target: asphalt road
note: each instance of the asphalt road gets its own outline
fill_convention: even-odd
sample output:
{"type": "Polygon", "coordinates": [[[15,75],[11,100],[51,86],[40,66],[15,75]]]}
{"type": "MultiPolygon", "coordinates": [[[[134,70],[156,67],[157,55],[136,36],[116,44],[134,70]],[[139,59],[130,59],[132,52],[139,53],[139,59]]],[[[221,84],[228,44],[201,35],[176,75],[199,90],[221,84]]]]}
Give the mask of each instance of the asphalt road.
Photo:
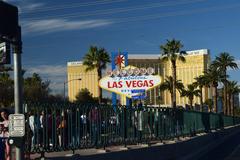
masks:
{"type": "MultiPolygon", "coordinates": [[[[229,158],[229,157],[232,153],[240,144],[240,135],[239,133],[231,137],[226,141],[224,141],[224,142],[213,149],[208,151],[206,154],[199,157],[199,160],[224,160],[229,158]]],[[[240,156],[239,159],[240,160],[240,156]]]]}
{"type": "Polygon", "coordinates": [[[111,152],[106,154],[102,154],[85,156],[80,153],[75,155],[71,157],[64,157],[66,156],[51,158],[46,158],[54,160],[56,159],[60,160],[63,159],[63,160],[67,159],[78,160],[78,159],[83,160],[126,160],[130,159],[133,160],[153,160],[157,159],[168,160],[179,160],[177,159],[186,160],[187,156],[192,154],[195,157],[188,157],[188,160],[220,160],[240,160],[240,127],[236,127],[238,128],[229,129],[222,132],[215,133],[193,139],[192,140],[174,144],[160,146],[158,147],[143,148],[134,150],[130,150],[122,152],[111,152]],[[194,154],[195,151],[200,151],[201,146],[205,146],[204,151],[198,154],[194,154]],[[211,150],[208,145],[210,142],[217,145],[210,146],[211,150]]]}

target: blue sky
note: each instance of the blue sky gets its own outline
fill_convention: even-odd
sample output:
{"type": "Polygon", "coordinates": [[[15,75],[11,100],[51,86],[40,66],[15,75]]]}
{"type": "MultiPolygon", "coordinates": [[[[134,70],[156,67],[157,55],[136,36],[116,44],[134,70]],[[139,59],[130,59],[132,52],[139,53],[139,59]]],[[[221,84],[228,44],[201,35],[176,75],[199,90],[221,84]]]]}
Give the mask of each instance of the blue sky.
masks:
{"type": "MultiPolygon", "coordinates": [[[[160,53],[159,46],[165,43],[166,39],[175,38],[182,41],[185,50],[210,49],[212,59],[221,52],[225,51],[231,53],[238,61],[240,58],[240,47],[239,43],[240,31],[240,1],[236,0],[134,0],[34,0],[6,0],[10,3],[18,6],[20,13],[20,23],[22,27],[23,37],[23,66],[27,71],[27,75],[37,71],[44,79],[51,80],[53,92],[62,93],[63,89],[63,83],[66,78],[66,63],[69,61],[81,60],[87,51],[90,45],[95,45],[103,47],[109,52],[120,50],[136,54],[156,54],[160,53]]],[[[231,79],[235,80],[239,79],[239,71],[230,71],[231,79]]]]}

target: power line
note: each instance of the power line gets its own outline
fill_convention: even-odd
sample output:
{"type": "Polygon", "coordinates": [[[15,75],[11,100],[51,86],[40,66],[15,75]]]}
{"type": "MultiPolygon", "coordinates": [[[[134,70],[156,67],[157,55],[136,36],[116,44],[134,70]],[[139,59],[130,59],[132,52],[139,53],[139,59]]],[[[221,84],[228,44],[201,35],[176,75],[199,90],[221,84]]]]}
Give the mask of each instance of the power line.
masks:
{"type": "MultiPolygon", "coordinates": [[[[93,2],[81,3],[67,4],[63,5],[53,6],[49,7],[39,8],[34,9],[35,14],[37,12],[43,12],[52,11],[66,9],[70,9],[80,7],[92,6],[97,5],[109,4],[113,3],[117,3],[125,1],[128,1],[126,0],[113,0],[115,1],[109,0],[101,0],[93,2]]],[[[20,12],[23,14],[27,13],[31,13],[34,11],[30,10],[26,11],[28,10],[20,12]]]]}
{"type": "MultiPolygon", "coordinates": [[[[220,25],[218,26],[210,26],[206,27],[206,26],[202,28],[187,28],[179,30],[180,31],[186,31],[190,32],[194,31],[209,30],[223,29],[227,27],[227,25],[220,25]]],[[[23,47],[25,48],[29,48],[27,49],[32,48],[37,48],[48,47],[58,45],[56,44],[44,44],[42,45],[29,45],[23,47]]],[[[239,27],[240,25],[230,25],[234,27],[239,27]]],[[[141,51],[132,51],[138,53],[141,51]]],[[[240,62],[236,62],[239,64],[240,66],[240,62]]]]}
{"type": "Polygon", "coordinates": [[[49,15],[43,17],[29,18],[24,18],[24,15],[23,17],[24,19],[29,20],[38,20],[46,18],[69,18],[84,17],[98,15],[114,14],[119,13],[132,11],[141,10],[156,8],[162,7],[173,6],[187,4],[200,2],[207,1],[205,0],[187,0],[178,2],[180,1],[178,1],[173,3],[172,2],[170,3],[153,3],[145,5],[136,6],[132,7],[127,7],[117,8],[113,9],[99,10],[89,13],[83,13],[79,12],[70,14],[66,14],[54,15],[53,16],[49,15]]]}
{"type": "Polygon", "coordinates": [[[157,14],[142,16],[130,17],[122,18],[118,18],[116,22],[116,19],[110,19],[108,20],[113,20],[113,23],[122,23],[138,21],[144,20],[148,20],[162,18],[176,16],[186,15],[200,13],[211,12],[220,10],[231,9],[240,7],[240,4],[235,4],[233,5],[223,6],[203,8],[199,9],[190,10],[174,12],[170,12],[166,14],[157,14]]]}
{"type": "MultiPolygon", "coordinates": [[[[240,4],[232,4],[234,5],[222,6],[217,6],[205,8],[196,9],[192,10],[187,10],[174,12],[170,12],[165,14],[156,14],[140,16],[131,17],[117,18],[109,19],[105,19],[110,21],[114,24],[119,23],[133,22],[135,21],[150,20],[157,19],[161,18],[170,17],[186,15],[200,13],[211,12],[220,10],[231,9],[240,7],[240,4]]],[[[64,18],[70,18],[66,16],[65,16],[64,18]]]]}

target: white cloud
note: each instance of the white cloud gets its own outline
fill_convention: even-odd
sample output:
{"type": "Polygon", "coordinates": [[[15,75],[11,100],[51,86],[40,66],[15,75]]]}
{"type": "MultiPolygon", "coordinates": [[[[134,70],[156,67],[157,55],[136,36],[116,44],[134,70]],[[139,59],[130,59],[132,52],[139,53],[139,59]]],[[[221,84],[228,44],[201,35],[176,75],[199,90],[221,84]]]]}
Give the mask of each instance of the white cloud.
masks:
{"type": "Polygon", "coordinates": [[[19,14],[34,12],[37,9],[41,9],[44,5],[45,7],[45,3],[34,2],[25,0],[3,0],[6,2],[17,6],[18,8],[19,14]]]}
{"type": "Polygon", "coordinates": [[[110,25],[113,22],[106,20],[76,20],[58,19],[46,19],[44,20],[25,21],[22,21],[23,33],[32,33],[43,34],[48,33],[61,31],[76,30],[93,28],[110,25]]]}
{"type": "Polygon", "coordinates": [[[57,76],[62,75],[66,73],[66,66],[64,65],[41,65],[34,67],[29,67],[31,68],[27,69],[27,72],[32,73],[30,74],[35,73],[46,75],[57,76]]]}
{"type": "Polygon", "coordinates": [[[36,9],[43,7],[45,4],[43,3],[26,3],[28,4],[21,5],[20,8],[20,13],[25,13],[32,12],[36,9]]]}
{"type": "MultiPolygon", "coordinates": [[[[238,71],[236,72],[240,71],[237,69],[238,70],[234,69],[233,69],[229,67],[226,69],[229,71],[236,71],[234,72],[238,71]]],[[[240,70],[240,60],[235,60],[235,62],[238,66],[238,67],[240,70]]]]}
{"type": "Polygon", "coordinates": [[[18,2],[22,0],[4,0],[2,1],[9,2],[18,2]]]}
{"type": "Polygon", "coordinates": [[[63,94],[64,81],[65,81],[67,76],[66,69],[66,65],[40,65],[38,66],[33,66],[35,67],[28,66],[26,72],[25,77],[30,76],[34,73],[35,73],[39,74],[42,79],[45,80],[49,80],[51,81],[50,86],[51,89],[53,94],[63,94]]]}
{"type": "Polygon", "coordinates": [[[235,62],[236,62],[239,68],[240,68],[240,60],[236,60],[235,62]]]}

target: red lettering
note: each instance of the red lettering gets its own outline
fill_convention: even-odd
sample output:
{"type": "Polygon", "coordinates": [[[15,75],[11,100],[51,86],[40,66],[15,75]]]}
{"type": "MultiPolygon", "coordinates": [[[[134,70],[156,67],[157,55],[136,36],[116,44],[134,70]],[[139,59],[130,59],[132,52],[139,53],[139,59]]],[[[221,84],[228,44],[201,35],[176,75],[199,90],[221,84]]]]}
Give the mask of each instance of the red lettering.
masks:
{"type": "Polygon", "coordinates": [[[107,83],[108,88],[113,88],[110,86],[110,82],[107,83]]]}
{"type": "Polygon", "coordinates": [[[107,84],[108,88],[121,88],[122,86],[122,82],[120,81],[121,82],[116,83],[118,82],[113,82],[111,85],[111,82],[108,82],[107,84]]]}
{"type": "Polygon", "coordinates": [[[144,87],[148,87],[148,81],[146,79],[144,82],[144,86],[143,84],[144,87]]]}
{"type": "Polygon", "coordinates": [[[132,81],[126,81],[126,84],[129,89],[132,83],[132,81]]]}
{"type": "Polygon", "coordinates": [[[150,84],[149,87],[153,87],[154,85],[154,84],[153,80],[150,80],[149,83],[150,84]]]}
{"type": "Polygon", "coordinates": [[[132,81],[132,87],[137,87],[137,81],[132,81]]]}
{"type": "Polygon", "coordinates": [[[142,81],[140,79],[137,83],[138,88],[139,87],[142,87],[143,85],[142,81]]]}
{"type": "MultiPolygon", "coordinates": [[[[154,85],[154,81],[152,80],[148,80],[150,81],[146,80],[142,81],[143,80],[134,80],[132,81],[126,81],[126,84],[128,88],[132,88],[130,87],[134,88],[139,87],[153,87],[154,85]]],[[[118,83],[118,88],[120,88],[124,85],[122,85],[122,81],[121,81],[119,82],[118,83]]]]}
{"type": "Polygon", "coordinates": [[[118,82],[113,82],[113,88],[118,88],[117,83],[118,82]]]}
{"type": "Polygon", "coordinates": [[[118,84],[118,88],[122,88],[122,81],[119,81],[118,84]]]}

